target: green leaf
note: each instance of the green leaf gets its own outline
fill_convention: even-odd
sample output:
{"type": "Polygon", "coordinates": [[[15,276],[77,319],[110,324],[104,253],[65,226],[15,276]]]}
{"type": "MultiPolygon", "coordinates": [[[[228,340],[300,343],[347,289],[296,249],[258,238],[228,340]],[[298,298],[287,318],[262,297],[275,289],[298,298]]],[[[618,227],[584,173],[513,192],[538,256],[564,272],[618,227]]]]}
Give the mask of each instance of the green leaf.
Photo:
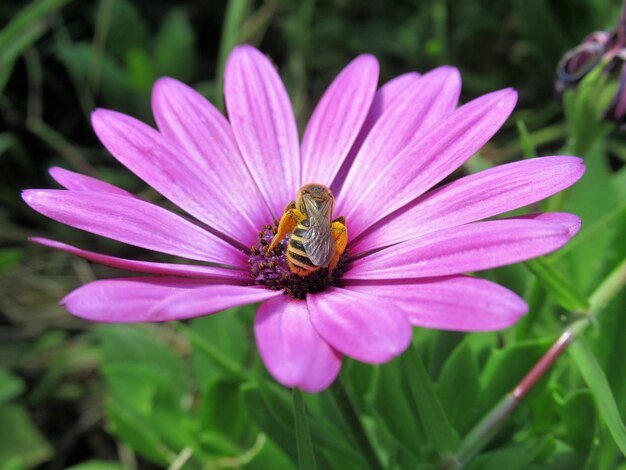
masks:
{"type": "Polygon", "coordinates": [[[222,28],[215,81],[213,101],[222,111],[223,103],[223,79],[226,61],[231,51],[241,40],[241,36],[243,32],[243,27],[250,5],[250,0],[229,0],[226,9],[222,28]]]}
{"type": "Polygon", "coordinates": [[[276,407],[268,406],[261,392],[260,387],[256,384],[248,383],[243,385],[241,389],[247,408],[253,419],[257,424],[291,459],[294,463],[298,461],[297,448],[295,441],[289,437],[294,435],[293,425],[289,426],[276,412],[276,407]]]}
{"type": "Polygon", "coordinates": [[[113,400],[107,404],[107,414],[110,430],[143,456],[153,462],[160,465],[166,465],[174,458],[174,452],[166,446],[159,437],[158,433],[154,430],[152,426],[135,413],[113,400]]]}
{"type": "Polygon", "coordinates": [[[80,464],[69,467],[65,470],[125,470],[125,467],[120,464],[113,462],[97,460],[94,460],[86,462],[80,464]]]}
{"type": "Polygon", "coordinates": [[[481,373],[481,391],[479,413],[485,413],[506,394],[511,391],[545,352],[552,343],[551,338],[528,341],[522,341],[503,349],[494,350],[489,357],[481,373]]]}
{"type": "Polygon", "coordinates": [[[519,136],[520,145],[525,158],[534,158],[537,156],[537,152],[527,128],[525,122],[522,120],[517,120],[516,124],[519,136]]]}
{"type": "Polygon", "coordinates": [[[9,79],[16,59],[37,41],[49,29],[44,17],[63,7],[69,0],[40,0],[33,2],[16,13],[9,24],[0,29],[0,94],[9,79]]]}
{"type": "Polygon", "coordinates": [[[0,367],[0,406],[7,402],[20,395],[23,391],[25,386],[23,381],[18,377],[11,373],[10,370],[4,367],[0,367]]]}
{"type": "Polygon", "coordinates": [[[145,50],[137,48],[128,50],[125,60],[128,76],[129,84],[134,90],[143,94],[148,95],[157,77],[152,61],[150,57],[145,50]]]}
{"type": "Polygon", "coordinates": [[[605,375],[585,340],[582,336],[575,341],[569,348],[570,355],[578,367],[581,374],[591,391],[593,395],[601,417],[623,455],[626,456],[626,428],[623,421],[605,375]]]}
{"type": "Polygon", "coordinates": [[[384,423],[395,440],[407,450],[415,455],[419,455],[419,444],[423,437],[423,433],[419,426],[419,417],[412,404],[408,385],[402,365],[399,359],[385,364],[379,367],[376,379],[376,386],[372,405],[384,423]]]}
{"type": "Polygon", "coordinates": [[[27,413],[22,407],[15,405],[5,405],[0,408],[0,462],[8,462],[15,459],[19,459],[20,463],[25,467],[33,467],[42,463],[51,458],[53,454],[52,448],[31,421],[27,413]]]}
{"type": "Polygon", "coordinates": [[[177,328],[187,336],[193,347],[192,353],[193,365],[197,380],[201,387],[207,386],[220,377],[227,377],[239,379],[248,379],[248,373],[242,366],[250,352],[250,342],[246,336],[246,331],[242,320],[243,316],[252,312],[247,308],[233,308],[217,314],[198,318],[187,324],[177,323],[177,328]]]}
{"type": "Polygon", "coordinates": [[[151,38],[148,24],[141,15],[139,8],[133,2],[126,0],[113,0],[112,10],[110,15],[112,20],[109,22],[106,46],[106,50],[111,56],[120,61],[125,60],[128,51],[132,49],[145,49],[149,46],[151,38]]]}
{"type": "Polygon", "coordinates": [[[157,76],[170,76],[185,81],[192,81],[196,68],[196,53],[194,47],[195,40],[193,30],[190,24],[186,11],[180,8],[175,8],[170,11],[164,19],[160,29],[155,39],[154,58],[154,68],[157,76]]]}
{"type": "Polygon", "coordinates": [[[545,445],[541,442],[535,442],[534,445],[532,443],[528,444],[503,447],[480,455],[474,459],[470,465],[468,465],[467,470],[499,470],[503,469],[510,470],[525,470],[539,455],[545,445]]]}
{"type": "Polygon", "coordinates": [[[557,270],[544,258],[538,258],[527,261],[525,264],[528,268],[538,279],[543,287],[553,299],[556,302],[562,307],[571,312],[586,312],[589,308],[589,304],[586,298],[579,293],[577,288],[562,273],[557,270]]]}
{"type": "Polygon", "coordinates": [[[295,436],[297,445],[298,457],[298,466],[300,470],[315,470],[317,466],[309,428],[307,414],[300,390],[297,387],[292,390],[293,396],[293,408],[295,428],[295,436]]]}
{"type": "MultiPolygon", "coordinates": [[[[101,58],[100,69],[99,91],[105,103],[109,106],[124,111],[132,110],[133,97],[126,72],[122,66],[108,55],[104,54],[101,58]]],[[[76,42],[78,43],[57,44],[56,52],[59,59],[64,65],[73,78],[75,83],[87,83],[90,69],[93,59],[93,49],[91,44],[87,42],[76,42]]]]}
{"type": "Polygon", "coordinates": [[[238,381],[226,379],[214,381],[208,386],[206,386],[202,398],[199,427],[201,433],[210,430],[220,430],[220,432],[234,442],[238,442],[242,436],[249,422],[240,389],[242,384],[238,381]]]}
{"type": "MultiPolygon", "coordinates": [[[[287,395],[268,387],[261,387],[257,384],[247,383],[242,386],[242,391],[248,412],[259,426],[294,462],[298,461],[297,447],[293,438],[295,431],[292,407],[288,400],[287,395]]],[[[362,468],[363,462],[362,458],[347,442],[344,433],[338,431],[332,422],[327,421],[323,423],[315,421],[309,421],[309,427],[313,443],[318,451],[330,456],[337,455],[344,457],[362,468]]]]}
{"type": "Polygon", "coordinates": [[[478,401],[480,394],[480,385],[478,361],[474,352],[468,341],[463,341],[454,351],[444,365],[437,384],[436,388],[443,407],[453,427],[461,433],[466,432],[475,420],[478,407],[478,401]],[[460,389],[464,392],[459,393],[460,389]]]}
{"type": "Polygon", "coordinates": [[[594,411],[592,396],[590,392],[585,390],[574,393],[565,400],[562,401],[561,406],[555,406],[555,411],[559,414],[561,422],[563,423],[566,436],[563,440],[566,440],[576,449],[587,454],[593,444],[593,440],[596,426],[594,425],[596,421],[594,411]]]}
{"type": "Polygon", "coordinates": [[[15,266],[22,261],[23,257],[23,250],[19,248],[6,248],[4,249],[0,249],[0,273],[1,273],[15,266]]]}
{"type": "Polygon", "coordinates": [[[415,347],[412,344],[402,356],[402,361],[416,407],[422,420],[423,428],[428,430],[433,446],[440,456],[445,457],[458,446],[458,436],[451,426],[442,406],[435,393],[433,384],[415,347]]]}

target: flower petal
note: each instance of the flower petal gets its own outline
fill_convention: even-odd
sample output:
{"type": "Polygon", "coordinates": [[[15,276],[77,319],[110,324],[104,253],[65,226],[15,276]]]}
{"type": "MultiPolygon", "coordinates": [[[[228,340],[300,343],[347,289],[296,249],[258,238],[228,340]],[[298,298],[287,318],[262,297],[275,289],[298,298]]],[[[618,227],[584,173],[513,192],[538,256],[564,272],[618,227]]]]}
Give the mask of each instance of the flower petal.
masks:
{"type": "Polygon", "coordinates": [[[355,141],[348,155],[345,159],[334,181],[330,187],[334,194],[338,193],[354,160],[364,141],[371,130],[380,117],[389,109],[395,105],[396,101],[400,99],[404,94],[421,76],[415,72],[410,72],[405,74],[398,76],[384,84],[376,93],[373,100],[367,116],[355,141]]]}
{"type": "Polygon", "coordinates": [[[141,322],[146,320],[146,315],[152,306],[166,298],[179,292],[200,287],[207,284],[207,279],[161,278],[147,278],[137,277],[102,280],[95,281],[82,286],[68,294],[61,302],[69,312],[78,317],[93,321],[115,323],[141,322]]]}
{"type": "Polygon", "coordinates": [[[246,271],[226,268],[198,265],[151,262],[145,261],[131,260],[110,256],[82,249],[56,241],[44,238],[32,237],[29,240],[42,245],[63,251],[103,265],[125,270],[159,275],[180,276],[197,277],[219,279],[225,282],[250,282],[250,275],[246,271]]]}
{"type": "Polygon", "coordinates": [[[345,214],[344,206],[350,207],[358,202],[362,195],[363,187],[366,187],[382,173],[386,172],[400,153],[408,146],[413,146],[422,139],[422,135],[430,128],[452,112],[456,106],[461,86],[460,76],[457,69],[449,67],[441,67],[431,71],[409,84],[402,96],[395,101],[377,121],[363,143],[348,173],[344,184],[339,193],[337,214],[345,214]]]}
{"type": "Polygon", "coordinates": [[[573,214],[560,212],[549,212],[547,213],[540,213],[530,214],[509,218],[512,219],[518,219],[525,220],[523,219],[537,220],[561,225],[568,230],[570,237],[572,237],[577,234],[581,227],[582,223],[581,218],[573,214]]]}
{"type": "Polygon", "coordinates": [[[271,221],[270,212],[240,153],[229,123],[223,115],[207,100],[200,94],[186,85],[171,78],[161,78],[155,83],[152,96],[152,106],[156,121],[160,130],[166,138],[177,144],[186,151],[196,168],[201,169],[205,187],[201,196],[206,203],[212,204],[211,222],[218,229],[223,226],[232,226],[234,232],[239,232],[238,238],[247,246],[252,245],[260,227],[271,221]]]}
{"type": "Polygon", "coordinates": [[[242,210],[224,201],[224,195],[218,192],[211,182],[212,177],[207,170],[181,148],[168,141],[156,130],[129,116],[109,110],[100,109],[92,113],[92,125],[99,138],[112,155],[139,177],[176,205],[216,230],[241,243],[241,248],[254,242],[255,230],[242,230],[236,222],[242,210]],[[247,235],[246,240],[240,240],[243,234],[247,235]]]}
{"type": "Polygon", "coordinates": [[[446,228],[465,224],[520,208],[546,198],[570,186],[581,177],[585,169],[583,161],[575,157],[547,157],[521,161],[500,166],[465,177],[429,192],[378,223],[353,245],[352,249],[353,254],[387,246],[446,228]]]}
{"type": "Polygon", "coordinates": [[[135,197],[134,195],[118,187],[95,178],[58,167],[53,167],[49,169],[49,173],[54,180],[66,189],[76,191],[106,192],[129,197],[135,197]]]}
{"type": "Polygon", "coordinates": [[[527,313],[528,308],[525,302],[518,295],[499,285],[483,279],[464,276],[428,278],[405,284],[379,284],[346,286],[347,289],[383,297],[388,297],[403,310],[412,325],[427,328],[461,331],[490,331],[503,329],[518,321],[521,316],[527,313]]]}
{"type": "Polygon", "coordinates": [[[361,55],[352,61],[337,77],[322,96],[314,111],[305,131],[301,148],[303,183],[316,182],[330,186],[337,172],[352,146],[367,115],[376,91],[379,69],[377,60],[372,55],[361,55]]]}
{"type": "Polygon", "coordinates": [[[300,186],[300,163],[298,134],[293,110],[285,88],[274,66],[261,52],[250,46],[245,45],[236,47],[228,58],[225,74],[225,100],[229,118],[235,137],[248,168],[269,205],[274,217],[280,218],[286,204],[294,198],[300,186]]]}
{"type": "Polygon", "coordinates": [[[342,353],[361,361],[371,363],[383,363],[402,353],[410,343],[412,337],[410,324],[403,312],[388,299],[340,288],[330,288],[318,294],[308,294],[307,300],[311,321],[318,332],[330,345],[342,353]]]}
{"type": "Polygon", "coordinates": [[[67,225],[132,245],[190,259],[219,263],[245,268],[245,260],[243,254],[231,245],[196,225],[175,214],[150,203],[137,199],[106,193],[95,193],[59,190],[25,190],[22,195],[25,201],[34,209],[44,215],[67,225]]]}
{"type": "Polygon", "coordinates": [[[441,276],[483,270],[518,262],[544,255],[561,247],[572,237],[568,226],[537,220],[528,220],[512,218],[470,224],[439,231],[402,243],[390,247],[355,261],[352,267],[344,275],[344,279],[399,279],[441,276]]]}
{"type": "Polygon", "coordinates": [[[145,314],[145,321],[166,321],[189,318],[216,313],[232,307],[259,302],[283,295],[282,291],[274,291],[254,286],[226,285],[217,283],[190,290],[182,291],[164,299],[157,304],[152,306],[145,314]]]}
{"type": "Polygon", "coordinates": [[[334,381],[340,369],[341,363],[341,355],[331,347],[320,336],[311,323],[306,302],[293,300],[283,296],[263,303],[256,313],[254,329],[259,352],[268,370],[277,381],[288,387],[299,387],[308,392],[317,392],[326,388],[334,381]]]}
{"type": "Polygon", "coordinates": [[[372,224],[413,200],[454,171],[481,148],[501,126],[512,111],[516,101],[516,94],[512,89],[507,89],[485,95],[466,104],[454,112],[407,147],[385,168],[365,179],[348,194],[341,213],[346,216],[352,236],[357,236],[372,224]]]}

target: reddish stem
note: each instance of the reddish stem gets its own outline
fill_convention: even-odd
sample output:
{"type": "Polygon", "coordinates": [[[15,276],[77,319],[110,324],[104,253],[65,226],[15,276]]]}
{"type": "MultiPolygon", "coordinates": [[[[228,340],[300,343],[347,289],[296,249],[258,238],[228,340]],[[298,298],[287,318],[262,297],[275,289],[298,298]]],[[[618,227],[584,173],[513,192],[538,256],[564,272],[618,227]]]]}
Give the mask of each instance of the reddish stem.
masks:
{"type": "Polygon", "coordinates": [[[511,393],[511,396],[519,403],[535,384],[539,380],[562,353],[571,343],[574,337],[573,332],[568,329],[564,332],[521,381],[511,393]]]}

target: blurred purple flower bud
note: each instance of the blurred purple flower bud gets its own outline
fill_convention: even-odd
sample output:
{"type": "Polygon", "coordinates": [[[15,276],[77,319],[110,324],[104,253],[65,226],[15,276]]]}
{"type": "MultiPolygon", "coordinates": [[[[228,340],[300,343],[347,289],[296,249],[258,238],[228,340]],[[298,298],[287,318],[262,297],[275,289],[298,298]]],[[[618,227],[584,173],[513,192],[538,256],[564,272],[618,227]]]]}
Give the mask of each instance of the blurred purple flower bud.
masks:
{"type": "Polygon", "coordinates": [[[619,69],[620,72],[616,90],[610,104],[602,114],[605,119],[613,121],[622,129],[626,129],[626,0],[624,0],[624,5],[616,26],[610,33],[599,31],[592,33],[585,38],[582,43],[565,54],[557,65],[555,87],[560,96],[566,89],[574,89],[596,66],[601,66],[603,74],[610,75],[619,69]]]}
{"type": "Polygon", "coordinates": [[[605,47],[609,41],[610,35],[602,30],[588,35],[581,44],[564,55],[557,66],[557,71],[556,88],[559,93],[568,88],[573,88],[601,61],[605,52],[605,47]]]}

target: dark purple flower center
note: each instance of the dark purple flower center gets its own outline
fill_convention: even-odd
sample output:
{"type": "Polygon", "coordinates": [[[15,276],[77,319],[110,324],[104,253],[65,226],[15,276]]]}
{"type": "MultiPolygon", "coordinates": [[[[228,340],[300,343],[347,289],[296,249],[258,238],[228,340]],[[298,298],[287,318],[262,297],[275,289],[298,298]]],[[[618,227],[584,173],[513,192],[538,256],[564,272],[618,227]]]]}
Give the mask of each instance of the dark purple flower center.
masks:
{"type": "Polygon", "coordinates": [[[248,260],[250,271],[256,284],[261,285],[273,290],[284,290],[285,294],[297,299],[305,299],[307,294],[320,292],[329,286],[336,286],[345,271],[348,257],[347,251],[343,253],[336,267],[329,278],[328,268],[321,268],[304,277],[291,271],[286,258],[286,252],[289,236],[284,239],[267,255],[266,252],[276,232],[276,226],[266,225],[259,233],[257,243],[251,247],[250,254],[248,260]]]}

